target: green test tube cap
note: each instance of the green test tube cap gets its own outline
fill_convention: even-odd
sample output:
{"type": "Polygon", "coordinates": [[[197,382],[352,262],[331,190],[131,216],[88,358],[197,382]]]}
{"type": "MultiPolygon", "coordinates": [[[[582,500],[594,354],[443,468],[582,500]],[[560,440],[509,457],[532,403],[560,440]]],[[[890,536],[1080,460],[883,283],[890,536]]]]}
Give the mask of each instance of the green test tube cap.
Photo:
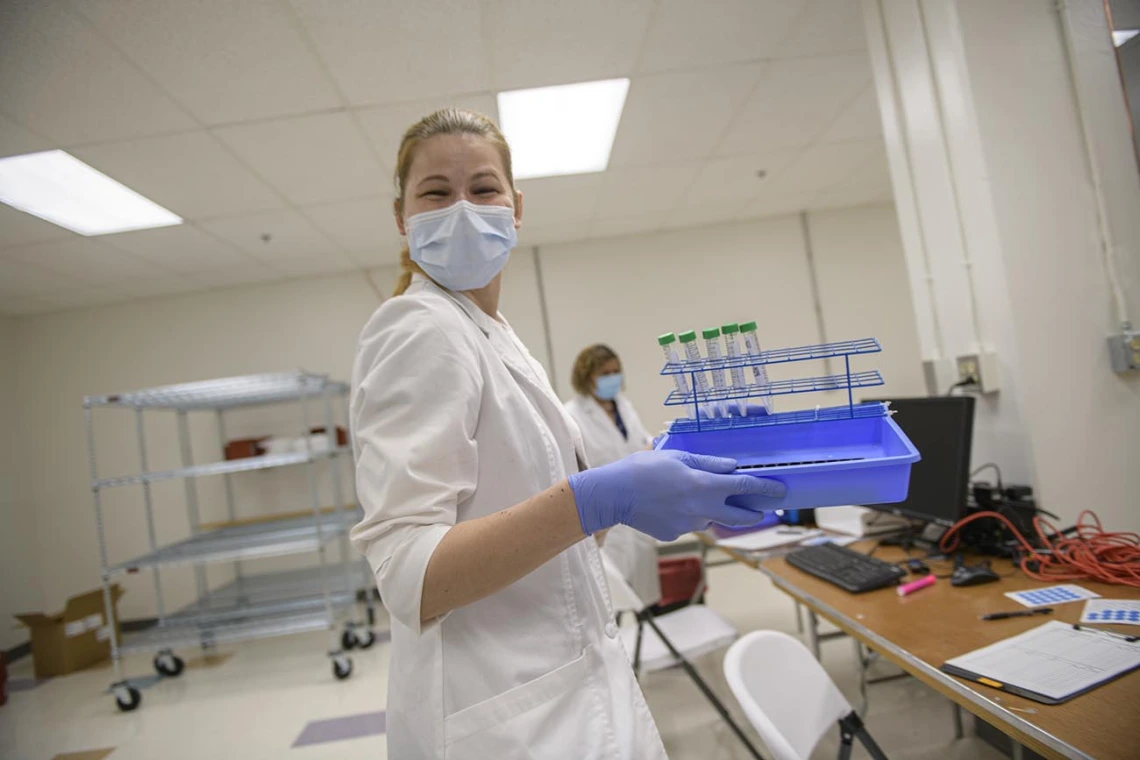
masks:
{"type": "Polygon", "coordinates": [[[731,334],[739,332],[739,325],[735,323],[730,323],[722,326],[720,331],[724,334],[731,334]]]}
{"type": "Polygon", "coordinates": [[[740,331],[743,332],[755,331],[757,328],[757,324],[754,320],[749,322],[739,324],[740,331]]]}
{"type": "Polygon", "coordinates": [[[720,332],[719,328],[713,327],[711,328],[707,328],[702,330],[702,337],[706,339],[714,339],[720,336],[720,332]]]}
{"type": "Polygon", "coordinates": [[[661,335],[657,338],[659,345],[664,346],[674,343],[676,340],[676,336],[674,333],[670,332],[661,335]]]}
{"type": "Polygon", "coordinates": [[[688,343],[696,340],[696,331],[691,330],[678,334],[678,338],[681,343],[688,343]]]}

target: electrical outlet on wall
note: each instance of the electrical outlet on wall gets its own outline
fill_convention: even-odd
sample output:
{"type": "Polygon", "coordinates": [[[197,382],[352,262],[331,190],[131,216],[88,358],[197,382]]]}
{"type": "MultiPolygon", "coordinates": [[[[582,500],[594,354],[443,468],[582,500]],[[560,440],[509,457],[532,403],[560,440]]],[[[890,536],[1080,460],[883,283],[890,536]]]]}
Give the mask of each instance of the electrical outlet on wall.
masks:
{"type": "Polygon", "coordinates": [[[1126,326],[1122,332],[1109,338],[1109,348],[1113,371],[1120,373],[1140,370],[1140,332],[1131,331],[1130,326],[1126,326]]]}
{"type": "Polygon", "coordinates": [[[999,388],[999,373],[996,353],[991,351],[985,351],[978,353],[958,356],[956,360],[958,378],[958,382],[964,383],[973,379],[972,383],[963,387],[978,391],[984,394],[995,393],[999,388]]]}

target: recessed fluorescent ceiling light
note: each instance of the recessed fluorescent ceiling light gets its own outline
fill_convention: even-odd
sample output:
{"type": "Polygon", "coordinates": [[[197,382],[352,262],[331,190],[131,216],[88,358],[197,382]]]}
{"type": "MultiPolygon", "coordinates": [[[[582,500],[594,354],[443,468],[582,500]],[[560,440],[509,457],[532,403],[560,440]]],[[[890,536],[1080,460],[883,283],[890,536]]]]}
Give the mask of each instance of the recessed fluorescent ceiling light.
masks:
{"type": "Polygon", "coordinates": [[[182,224],[181,218],[60,149],[0,159],[0,201],[20,210],[85,236],[97,235],[182,224]]]}
{"type": "Polygon", "coordinates": [[[1115,47],[1119,47],[1123,45],[1138,34],[1140,34],[1140,30],[1118,30],[1112,32],[1115,47]]]}
{"type": "Polygon", "coordinates": [[[511,147],[514,174],[517,179],[597,172],[606,168],[630,81],[623,78],[559,86],[502,92],[498,93],[498,110],[502,129],[511,147]]]}

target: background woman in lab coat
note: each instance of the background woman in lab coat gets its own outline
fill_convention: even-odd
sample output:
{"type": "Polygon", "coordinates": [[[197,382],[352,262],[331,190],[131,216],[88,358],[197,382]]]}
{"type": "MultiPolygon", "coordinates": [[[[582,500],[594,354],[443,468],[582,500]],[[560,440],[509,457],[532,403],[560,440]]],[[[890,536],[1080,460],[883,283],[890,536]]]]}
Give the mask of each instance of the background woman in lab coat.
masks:
{"type": "Polygon", "coordinates": [[[621,523],[665,539],[710,523],[749,525],[759,521],[754,501],[782,495],[783,485],[736,474],[733,460],[662,452],[642,452],[599,468],[584,470],[581,438],[544,374],[498,310],[502,273],[522,219],[522,196],[514,189],[509,148],[496,126],[482,115],[448,108],[423,118],[405,133],[396,161],[395,223],[409,243],[396,296],[381,304],[360,335],[352,377],[351,418],[358,495],[365,517],[352,531],[353,544],[369,558],[392,625],[387,714],[388,756],[401,760],[510,758],[660,760],[665,751],[620,642],[593,534],[621,523]]]}
{"type": "MultiPolygon", "coordinates": [[[[609,346],[596,344],[582,350],[575,361],[571,376],[571,384],[577,394],[564,405],[581,430],[589,466],[596,467],[610,463],[649,447],[651,440],[633,406],[621,391],[623,387],[622,369],[619,357],[609,346]]],[[[617,525],[605,534],[602,550],[647,605],[655,604],[660,600],[661,592],[655,539],[625,525],[617,525]]]]}

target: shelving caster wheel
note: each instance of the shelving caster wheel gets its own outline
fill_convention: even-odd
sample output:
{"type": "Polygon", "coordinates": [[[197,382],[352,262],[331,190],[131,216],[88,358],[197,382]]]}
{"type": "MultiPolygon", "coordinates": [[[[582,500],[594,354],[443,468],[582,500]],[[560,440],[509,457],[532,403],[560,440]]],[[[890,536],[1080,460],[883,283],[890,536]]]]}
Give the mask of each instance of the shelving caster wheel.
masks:
{"type": "Polygon", "coordinates": [[[375,635],[371,629],[351,625],[344,630],[341,638],[341,642],[343,650],[364,649],[369,649],[375,642],[375,635]]]}
{"type": "Polygon", "coordinates": [[[183,672],[185,665],[184,661],[169,650],[163,650],[156,655],[153,662],[156,670],[160,675],[167,677],[177,677],[183,672]]]}
{"type": "Polygon", "coordinates": [[[332,656],[333,667],[333,674],[339,680],[345,680],[352,674],[352,659],[341,653],[332,656]]]}
{"type": "Polygon", "coordinates": [[[112,685],[112,692],[119,710],[123,712],[129,712],[138,708],[142,700],[142,696],[139,690],[124,682],[112,685]]]}

